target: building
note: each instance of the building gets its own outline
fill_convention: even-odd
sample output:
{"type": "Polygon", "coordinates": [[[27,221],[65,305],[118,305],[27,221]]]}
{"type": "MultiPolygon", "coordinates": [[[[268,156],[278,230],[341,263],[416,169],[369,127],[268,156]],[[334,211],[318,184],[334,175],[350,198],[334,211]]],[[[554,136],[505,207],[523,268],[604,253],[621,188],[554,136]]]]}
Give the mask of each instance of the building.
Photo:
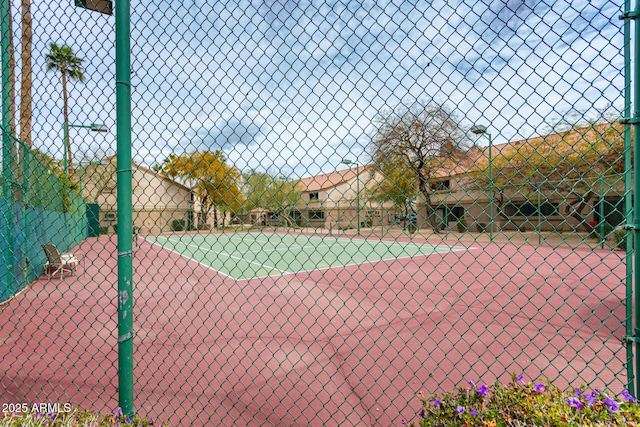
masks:
{"type": "MultiPolygon", "coordinates": [[[[617,124],[606,123],[574,128],[544,136],[489,146],[474,146],[458,159],[442,159],[441,167],[432,174],[429,199],[430,209],[426,209],[424,198],[416,204],[418,227],[429,228],[435,223],[439,229],[482,231],[493,225],[493,230],[592,231],[597,225],[611,230],[624,222],[625,189],[623,127],[617,124]],[[428,217],[431,209],[434,217],[428,217]]],[[[381,203],[370,195],[384,178],[370,166],[357,167],[301,179],[298,184],[303,198],[297,205],[294,215],[301,226],[348,229],[363,226],[391,225],[402,212],[397,212],[391,202],[381,203]]]]}
{"type": "Polygon", "coordinates": [[[431,206],[435,209],[437,217],[443,227],[483,230],[492,222],[495,230],[591,231],[597,224],[612,229],[624,222],[624,198],[625,190],[623,129],[621,125],[607,123],[576,128],[563,132],[493,146],[472,148],[461,162],[447,169],[440,170],[432,183],[431,206]]]}
{"type": "MultiPolygon", "coordinates": [[[[177,228],[193,228],[195,224],[195,212],[200,208],[197,200],[190,188],[144,166],[132,162],[132,208],[133,224],[136,231],[145,234],[153,234],[172,231],[177,228]]],[[[115,155],[106,158],[99,162],[81,165],[77,170],[80,180],[82,194],[87,204],[97,206],[99,224],[103,231],[110,232],[115,232],[117,221],[117,194],[116,161],[115,155]]]]}
{"type": "Polygon", "coordinates": [[[391,204],[384,204],[368,196],[383,177],[371,167],[364,165],[359,165],[355,167],[320,175],[300,179],[297,186],[301,190],[302,200],[296,206],[294,217],[300,226],[346,229],[362,227],[367,227],[392,224],[395,213],[391,204]]]}

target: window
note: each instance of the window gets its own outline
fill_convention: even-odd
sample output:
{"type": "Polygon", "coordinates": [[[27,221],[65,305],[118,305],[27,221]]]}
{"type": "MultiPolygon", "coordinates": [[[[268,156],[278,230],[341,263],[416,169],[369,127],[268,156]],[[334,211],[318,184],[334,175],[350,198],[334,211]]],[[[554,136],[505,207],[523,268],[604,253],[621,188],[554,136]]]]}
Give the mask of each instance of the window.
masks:
{"type": "Polygon", "coordinates": [[[322,210],[312,210],[310,211],[309,212],[309,219],[312,220],[324,220],[324,211],[322,210]]]}
{"type": "Polygon", "coordinates": [[[315,200],[319,200],[319,193],[317,192],[312,192],[314,193],[309,193],[309,200],[311,201],[315,200]]]}
{"type": "Polygon", "coordinates": [[[510,204],[505,206],[505,214],[512,216],[523,216],[527,217],[534,216],[554,216],[559,215],[558,210],[558,203],[543,202],[540,205],[529,202],[518,204],[510,204]]]}
{"type": "Polygon", "coordinates": [[[430,182],[430,186],[433,191],[441,191],[448,190],[450,187],[450,182],[447,178],[447,180],[442,180],[434,181],[430,182]]]}
{"type": "Polygon", "coordinates": [[[449,222],[456,222],[464,218],[465,213],[464,208],[465,207],[459,206],[446,206],[445,209],[446,221],[449,222]]]}

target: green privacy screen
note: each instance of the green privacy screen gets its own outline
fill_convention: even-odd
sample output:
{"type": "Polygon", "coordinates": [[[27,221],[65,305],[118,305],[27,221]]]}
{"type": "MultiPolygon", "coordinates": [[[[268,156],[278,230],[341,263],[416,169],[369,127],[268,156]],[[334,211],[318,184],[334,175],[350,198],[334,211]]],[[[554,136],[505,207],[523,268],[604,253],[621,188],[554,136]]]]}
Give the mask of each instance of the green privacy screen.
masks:
{"type": "Polygon", "coordinates": [[[176,426],[259,425],[343,425],[386,426],[421,420],[421,396],[520,378],[526,385],[548,380],[559,388],[637,392],[633,327],[632,150],[630,22],[624,3],[605,1],[391,1],[387,2],[197,1],[114,2],[114,15],[75,6],[74,2],[28,2],[11,0],[2,6],[3,137],[0,296],[1,395],[6,402],[65,404],[111,415],[118,408],[176,426]],[[130,40],[131,82],[116,73],[116,47],[130,40]],[[51,266],[41,245],[53,243],[63,256],[51,266]],[[131,112],[116,101],[116,91],[130,92],[131,112]],[[131,259],[132,275],[122,273],[123,259],[131,259]],[[122,24],[130,7],[131,32],[122,24]]]}
{"type": "Polygon", "coordinates": [[[41,274],[47,261],[41,245],[53,243],[62,251],[67,251],[86,238],[87,231],[85,203],[77,192],[65,185],[63,177],[57,176],[54,169],[50,169],[42,162],[39,151],[24,150],[24,146],[14,139],[15,148],[22,148],[20,158],[12,151],[11,164],[12,170],[2,175],[3,184],[8,181],[12,184],[6,187],[9,191],[4,193],[0,205],[3,220],[0,224],[0,232],[4,238],[0,241],[2,258],[0,265],[0,273],[4,279],[0,286],[0,300],[4,302],[13,296],[41,274]]]}

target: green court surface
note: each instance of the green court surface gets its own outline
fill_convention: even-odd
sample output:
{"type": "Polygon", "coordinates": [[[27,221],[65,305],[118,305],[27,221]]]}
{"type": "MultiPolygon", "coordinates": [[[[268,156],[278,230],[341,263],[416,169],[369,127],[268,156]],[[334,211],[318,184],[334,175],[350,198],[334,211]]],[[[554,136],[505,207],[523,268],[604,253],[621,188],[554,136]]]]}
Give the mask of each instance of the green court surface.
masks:
{"type": "Polygon", "coordinates": [[[188,258],[236,280],[242,280],[291,274],[384,261],[416,257],[467,249],[442,244],[436,245],[421,243],[298,234],[284,234],[257,232],[252,233],[192,234],[165,236],[145,236],[146,241],[156,244],[177,255],[188,258]]]}

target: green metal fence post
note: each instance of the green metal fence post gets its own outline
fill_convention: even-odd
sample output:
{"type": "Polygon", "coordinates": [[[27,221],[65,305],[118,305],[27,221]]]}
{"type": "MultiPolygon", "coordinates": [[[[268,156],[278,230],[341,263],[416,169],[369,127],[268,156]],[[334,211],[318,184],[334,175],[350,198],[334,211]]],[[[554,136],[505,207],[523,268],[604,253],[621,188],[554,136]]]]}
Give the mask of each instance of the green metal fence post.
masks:
{"type": "Polygon", "coordinates": [[[542,244],[542,240],[541,231],[542,233],[541,224],[541,183],[537,183],[536,185],[537,195],[537,223],[536,228],[538,236],[538,244],[542,244]]]}
{"type": "Polygon", "coordinates": [[[603,175],[599,175],[599,189],[600,193],[599,212],[598,211],[599,217],[599,226],[598,224],[600,235],[600,245],[603,250],[604,248],[606,238],[605,233],[605,227],[604,204],[605,198],[604,183],[604,179],[603,175]]]}
{"type": "MultiPolygon", "coordinates": [[[[29,160],[29,155],[25,155],[22,159],[22,197],[23,225],[24,230],[23,251],[24,255],[23,260],[23,272],[25,284],[28,284],[29,262],[28,256],[29,252],[29,226],[28,209],[30,201],[29,193],[30,191],[29,160]]],[[[22,150],[23,154],[29,151],[25,144],[21,140],[19,144],[23,146],[22,150]]]]}
{"type": "Polygon", "coordinates": [[[8,250],[5,258],[7,273],[6,282],[9,295],[13,294],[13,252],[12,225],[13,221],[12,214],[12,190],[11,186],[12,176],[12,163],[11,152],[12,136],[9,131],[11,118],[10,103],[10,68],[9,45],[11,41],[11,36],[9,28],[10,12],[10,2],[6,1],[0,1],[0,18],[1,44],[2,98],[2,177],[3,181],[2,190],[3,198],[7,205],[4,216],[6,229],[4,237],[7,243],[8,250]]]}
{"type": "MultiPolygon", "coordinates": [[[[634,110],[631,122],[634,128],[634,135],[637,136],[640,129],[640,64],[637,60],[640,56],[640,45],[638,37],[640,37],[640,27],[636,21],[634,26],[635,36],[635,41],[633,57],[636,58],[633,72],[634,94],[634,110]]],[[[636,165],[634,173],[634,192],[635,196],[633,201],[634,205],[633,213],[634,221],[633,225],[634,245],[634,251],[636,255],[640,252],[640,196],[640,169],[637,165],[640,165],[640,150],[636,149],[634,152],[634,164],[636,165]]],[[[635,326],[634,330],[635,352],[635,364],[636,372],[640,371],[640,359],[638,355],[640,351],[640,312],[639,308],[640,300],[640,257],[636,256],[634,261],[635,291],[635,326]]],[[[636,10],[633,14],[634,19],[636,19],[640,3],[636,1],[636,10]]],[[[640,390],[639,376],[636,380],[636,390],[640,390]]]]}
{"type": "Polygon", "coordinates": [[[117,208],[118,228],[117,232],[118,244],[118,337],[119,371],[119,404],[124,414],[132,416],[134,412],[133,397],[133,312],[132,279],[132,202],[131,139],[131,106],[130,65],[131,61],[130,48],[130,0],[118,0],[115,13],[116,25],[116,104],[117,126],[117,208]]]}
{"type": "MultiPolygon", "coordinates": [[[[628,229],[625,234],[626,266],[625,316],[626,322],[625,329],[627,337],[633,335],[633,307],[632,303],[633,291],[633,241],[629,238],[630,234],[628,229]]],[[[625,80],[624,91],[624,106],[623,117],[627,118],[631,116],[631,40],[630,35],[631,27],[630,22],[627,18],[624,22],[624,76],[625,80]]],[[[625,126],[624,131],[625,183],[625,224],[631,224],[631,214],[633,210],[632,193],[632,181],[631,170],[632,166],[631,151],[631,137],[630,126],[625,126]]],[[[633,343],[630,341],[626,341],[626,369],[628,382],[627,386],[630,393],[635,396],[635,384],[633,360],[633,343]]],[[[624,10],[629,12],[631,5],[630,0],[625,0],[624,10]]]]}
{"type": "Polygon", "coordinates": [[[69,126],[66,122],[63,125],[63,163],[64,173],[68,174],[69,178],[71,175],[71,173],[69,173],[68,150],[67,139],[68,141],[69,135],[69,126]]]}

